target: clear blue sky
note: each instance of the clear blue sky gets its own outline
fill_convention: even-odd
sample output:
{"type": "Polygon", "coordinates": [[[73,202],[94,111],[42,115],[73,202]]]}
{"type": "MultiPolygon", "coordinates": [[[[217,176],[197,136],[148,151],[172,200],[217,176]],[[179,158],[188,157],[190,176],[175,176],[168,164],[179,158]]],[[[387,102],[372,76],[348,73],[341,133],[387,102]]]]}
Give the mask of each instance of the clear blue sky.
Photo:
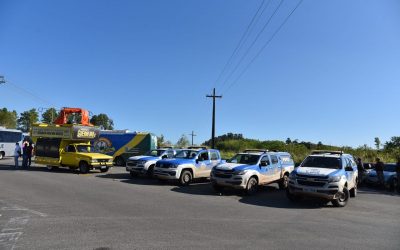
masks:
{"type": "MultiPolygon", "coordinates": [[[[229,88],[239,71],[224,84],[216,80],[260,4],[262,0],[207,0],[77,1],[73,0],[57,1],[44,0],[28,1],[0,0],[0,72],[11,84],[0,85],[0,106],[20,112],[33,108],[56,106],[83,107],[95,113],[106,113],[114,120],[116,128],[153,132],[175,142],[182,134],[197,133],[196,144],[210,139],[212,100],[205,97],[215,86],[223,98],[217,101],[217,136],[228,132],[241,133],[246,137],[264,140],[283,140],[287,138],[331,144],[356,146],[367,144],[372,146],[375,136],[386,142],[392,136],[399,136],[400,118],[400,1],[394,0],[332,0],[328,1],[305,0],[242,77],[229,88]],[[18,89],[15,85],[33,93],[36,97],[18,89]]],[[[258,40],[240,70],[270,37],[298,1],[286,0],[258,40]]],[[[248,41],[251,42],[280,0],[272,0],[248,41]]]]}

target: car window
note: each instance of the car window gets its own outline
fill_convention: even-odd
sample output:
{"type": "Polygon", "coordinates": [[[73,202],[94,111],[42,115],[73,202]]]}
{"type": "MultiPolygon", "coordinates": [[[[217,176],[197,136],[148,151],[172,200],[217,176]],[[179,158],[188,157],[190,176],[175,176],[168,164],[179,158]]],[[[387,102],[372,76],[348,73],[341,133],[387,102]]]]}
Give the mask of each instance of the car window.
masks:
{"type": "Polygon", "coordinates": [[[68,145],[67,150],[67,152],[75,152],[75,147],[72,145],[68,145]]]}
{"type": "Polygon", "coordinates": [[[277,164],[278,163],[278,159],[276,155],[270,155],[272,164],[277,164]]]}
{"type": "Polygon", "coordinates": [[[208,152],[204,152],[200,154],[198,158],[200,161],[204,161],[209,159],[208,152]]]}
{"type": "MultiPolygon", "coordinates": [[[[316,156],[308,156],[304,161],[302,164],[302,167],[311,167],[320,168],[337,169],[341,169],[342,167],[342,162],[341,158],[332,157],[316,156]]],[[[345,163],[343,160],[343,164],[345,164],[345,163]]]]}
{"type": "Polygon", "coordinates": [[[214,152],[214,151],[210,153],[210,156],[211,160],[218,160],[219,157],[218,156],[217,152],[214,152]]]}
{"type": "Polygon", "coordinates": [[[266,155],[262,157],[261,162],[266,162],[267,165],[270,165],[270,161],[268,156],[266,155]]]}

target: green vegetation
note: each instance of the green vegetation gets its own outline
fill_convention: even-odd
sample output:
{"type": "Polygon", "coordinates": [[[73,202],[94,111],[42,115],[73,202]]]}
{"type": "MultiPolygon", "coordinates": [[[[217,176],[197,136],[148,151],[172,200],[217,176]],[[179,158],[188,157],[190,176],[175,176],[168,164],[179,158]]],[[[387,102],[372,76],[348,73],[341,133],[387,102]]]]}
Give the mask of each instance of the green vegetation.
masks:
{"type": "MultiPolygon", "coordinates": [[[[231,158],[233,155],[246,149],[264,149],[290,152],[297,164],[298,164],[313,150],[342,150],[347,153],[349,153],[356,157],[360,157],[365,162],[374,162],[376,157],[378,157],[385,162],[396,162],[396,160],[400,155],[400,137],[392,137],[390,141],[385,143],[382,150],[376,150],[364,145],[356,148],[348,147],[340,147],[329,145],[325,145],[320,142],[316,144],[311,142],[299,142],[295,140],[292,141],[289,137],[285,142],[276,140],[270,141],[263,141],[244,138],[242,134],[237,134],[230,133],[223,135],[216,138],[216,148],[220,150],[223,158],[226,159],[231,158]]],[[[203,143],[208,146],[212,145],[210,140],[203,143]]]]}

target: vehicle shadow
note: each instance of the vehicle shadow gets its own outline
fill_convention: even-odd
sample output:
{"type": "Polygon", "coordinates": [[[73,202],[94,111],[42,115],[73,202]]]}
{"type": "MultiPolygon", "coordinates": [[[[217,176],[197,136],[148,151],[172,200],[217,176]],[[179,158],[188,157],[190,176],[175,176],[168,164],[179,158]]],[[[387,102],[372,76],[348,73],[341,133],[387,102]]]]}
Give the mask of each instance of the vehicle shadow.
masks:
{"type": "Polygon", "coordinates": [[[392,190],[392,191],[385,188],[375,187],[368,186],[358,187],[358,193],[361,194],[375,194],[393,196],[400,196],[400,194],[398,191],[392,190]]]}
{"type": "Polygon", "coordinates": [[[14,165],[0,165],[0,171],[30,171],[39,172],[58,173],[62,173],[79,174],[79,172],[66,168],[53,168],[52,170],[48,170],[47,167],[43,166],[33,166],[25,168],[24,168],[20,166],[17,168],[14,167],[14,165]]]}

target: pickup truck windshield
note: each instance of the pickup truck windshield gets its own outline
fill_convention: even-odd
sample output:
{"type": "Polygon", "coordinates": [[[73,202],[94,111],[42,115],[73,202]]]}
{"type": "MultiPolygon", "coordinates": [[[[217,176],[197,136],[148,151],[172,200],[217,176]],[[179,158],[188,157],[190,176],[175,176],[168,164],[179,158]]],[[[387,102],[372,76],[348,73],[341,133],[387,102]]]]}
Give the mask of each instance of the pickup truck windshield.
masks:
{"type": "Polygon", "coordinates": [[[178,152],[175,156],[175,158],[192,159],[193,159],[197,156],[198,152],[194,150],[182,150],[178,152]]]}
{"type": "Polygon", "coordinates": [[[77,148],[77,152],[88,153],[92,153],[96,152],[96,151],[93,146],[81,145],[77,145],[76,148],[77,148]]]}
{"type": "Polygon", "coordinates": [[[238,163],[242,164],[253,165],[257,164],[260,157],[259,155],[245,154],[238,154],[229,160],[229,162],[234,163],[238,163]]]}
{"type": "Polygon", "coordinates": [[[342,163],[341,158],[332,157],[314,156],[308,156],[302,165],[302,167],[313,167],[318,168],[337,169],[341,169],[342,163]]]}
{"type": "Polygon", "coordinates": [[[153,156],[157,157],[162,155],[165,151],[166,150],[153,150],[149,151],[146,155],[153,156]]]}

